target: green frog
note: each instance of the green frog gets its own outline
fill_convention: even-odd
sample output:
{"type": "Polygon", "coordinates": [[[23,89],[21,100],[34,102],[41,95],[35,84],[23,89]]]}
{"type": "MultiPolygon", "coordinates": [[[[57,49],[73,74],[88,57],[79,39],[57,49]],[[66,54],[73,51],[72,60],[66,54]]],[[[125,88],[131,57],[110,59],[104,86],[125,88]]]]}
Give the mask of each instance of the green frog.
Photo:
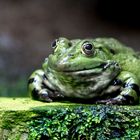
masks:
{"type": "Polygon", "coordinates": [[[117,40],[113,38],[106,38],[84,39],[78,39],[70,40],[66,38],[59,38],[54,41],[51,45],[54,50],[52,54],[47,57],[44,62],[41,69],[36,70],[30,77],[28,83],[28,87],[30,95],[33,99],[42,101],[46,102],[50,102],[55,101],[59,99],[64,100],[68,100],[84,102],[89,102],[101,104],[117,104],[121,105],[132,104],[138,104],[140,92],[139,88],[140,84],[140,59],[138,54],[132,49],[126,46],[117,40]]]}

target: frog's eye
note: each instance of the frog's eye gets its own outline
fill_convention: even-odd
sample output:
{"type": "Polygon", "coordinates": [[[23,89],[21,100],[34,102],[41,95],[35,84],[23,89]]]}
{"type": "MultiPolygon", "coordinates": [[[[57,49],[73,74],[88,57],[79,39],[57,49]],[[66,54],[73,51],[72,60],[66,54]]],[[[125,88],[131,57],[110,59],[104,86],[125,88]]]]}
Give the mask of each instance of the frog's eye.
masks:
{"type": "Polygon", "coordinates": [[[88,42],[84,42],[82,46],[82,53],[88,56],[90,56],[94,54],[94,47],[92,43],[88,42]]]}
{"type": "Polygon", "coordinates": [[[52,48],[56,48],[56,45],[58,41],[57,39],[53,41],[51,45],[52,48]]]}

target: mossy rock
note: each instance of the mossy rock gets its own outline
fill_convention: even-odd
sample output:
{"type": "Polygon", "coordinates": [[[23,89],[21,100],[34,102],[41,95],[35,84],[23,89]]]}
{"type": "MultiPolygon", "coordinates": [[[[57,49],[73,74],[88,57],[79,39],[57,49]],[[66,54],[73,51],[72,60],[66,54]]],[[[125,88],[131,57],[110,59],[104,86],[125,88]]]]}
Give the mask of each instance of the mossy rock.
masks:
{"type": "Polygon", "coordinates": [[[140,139],[140,105],[136,106],[119,106],[99,105],[83,104],[63,102],[63,103],[58,102],[48,103],[41,102],[32,100],[28,98],[0,98],[0,140],[46,140],[78,140],[108,140],[112,139],[121,140],[125,139],[130,140],[136,140],[140,139]]]}

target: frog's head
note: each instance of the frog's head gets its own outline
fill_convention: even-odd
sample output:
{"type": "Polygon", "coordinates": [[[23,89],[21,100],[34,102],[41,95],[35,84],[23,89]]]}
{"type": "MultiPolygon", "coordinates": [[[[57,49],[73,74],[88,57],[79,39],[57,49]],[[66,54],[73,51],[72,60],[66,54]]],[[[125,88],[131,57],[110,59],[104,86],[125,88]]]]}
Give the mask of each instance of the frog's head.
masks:
{"type": "Polygon", "coordinates": [[[74,40],[69,40],[65,38],[59,38],[52,43],[52,47],[54,48],[54,53],[49,56],[48,59],[48,67],[56,71],[63,72],[84,73],[82,74],[91,73],[100,73],[107,70],[111,71],[113,73],[117,73],[121,70],[120,69],[118,65],[115,61],[111,61],[112,55],[108,49],[94,40],[91,39],[83,40],[78,39],[74,40]]]}
{"type": "Polygon", "coordinates": [[[105,88],[106,88],[109,83],[117,76],[120,71],[120,67],[116,62],[112,60],[113,57],[110,51],[103,44],[99,44],[99,42],[95,40],[88,39],[84,40],[76,39],[78,40],[69,40],[65,38],[60,38],[54,42],[53,42],[52,46],[54,49],[54,53],[50,55],[43,65],[44,70],[46,70],[46,74],[49,73],[48,76],[53,82],[52,83],[59,88],[61,92],[69,94],[66,96],[74,96],[82,98],[89,98],[97,96],[95,93],[97,93],[97,94],[105,88]],[[86,87],[88,88],[83,88],[86,87]]]}

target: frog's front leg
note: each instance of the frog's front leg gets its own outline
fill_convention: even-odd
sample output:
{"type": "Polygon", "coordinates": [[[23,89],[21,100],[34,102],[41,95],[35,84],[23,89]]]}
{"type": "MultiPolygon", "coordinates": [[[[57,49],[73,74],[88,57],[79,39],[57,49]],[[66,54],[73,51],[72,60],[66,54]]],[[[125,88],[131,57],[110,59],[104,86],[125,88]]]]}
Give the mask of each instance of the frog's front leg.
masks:
{"type": "Polygon", "coordinates": [[[139,82],[136,76],[133,74],[129,72],[125,71],[121,72],[115,81],[120,81],[117,83],[118,82],[114,82],[114,86],[121,86],[120,91],[120,92],[116,97],[104,100],[98,101],[98,103],[113,104],[118,104],[122,105],[127,104],[137,104],[139,101],[140,92],[139,87],[139,82]]]}
{"type": "Polygon", "coordinates": [[[52,85],[48,80],[43,70],[39,69],[40,70],[37,70],[34,72],[33,73],[30,77],[28,83],[28,89],[29,93],[33,99],[47,102],[52,102],[52,99],[55,98],[63,97],[63,95],[62,95],[58,92],[56,91],[52,85]]]}

